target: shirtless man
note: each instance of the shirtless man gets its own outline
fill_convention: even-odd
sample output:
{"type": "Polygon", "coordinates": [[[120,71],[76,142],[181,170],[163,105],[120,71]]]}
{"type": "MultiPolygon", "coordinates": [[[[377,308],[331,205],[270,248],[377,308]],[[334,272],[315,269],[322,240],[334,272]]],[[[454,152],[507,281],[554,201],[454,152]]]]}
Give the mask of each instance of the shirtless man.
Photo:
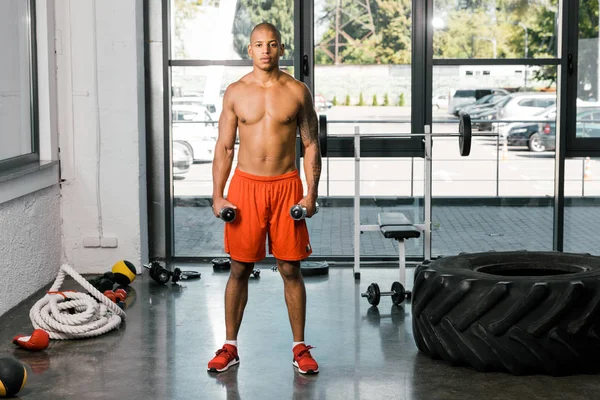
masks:
{"type": "Polygon", "coordinates": [[[307,208],[307,218],[315,214],[321,168],[321,160],[317,127],[317,117],[310,92],[305,85],[279,69],[279,58],[283,55],[284,49],[279,31],[268,22],[256,26],[251,33],[248,53],[253,61],[253,71],[230,85],[225,92],[213,165],[213,211],[217,217],[224,206],[236,209],[236,220],[225,225],[224,250],[231,255],[230,275],[225,292],[226,342],[208,364],[208,371],[221,372],[239,363],[237,338],[248,296],[248,280],[255,264],[266,256],[265,241],[268,233],[269,252],[277,259],[278,269],[283,279],[285,296],[293,337],[293,364],[300,373],[318,373],[319,368],[304,340],[306,305],[306,293],[299,263],[312,253],[306,222],[294,220],[288,212],[295,203],[307,208]],[[304,149],[304,168],[307,184],[307,194],[303,197],[303,187],[296,164],[296,133],[298,127],[304,149]],[[239,129],[239,152],[237,165],[230,183],[227,199],[224,198],[224,189],[232,168],[236,130],[239,129]]]}

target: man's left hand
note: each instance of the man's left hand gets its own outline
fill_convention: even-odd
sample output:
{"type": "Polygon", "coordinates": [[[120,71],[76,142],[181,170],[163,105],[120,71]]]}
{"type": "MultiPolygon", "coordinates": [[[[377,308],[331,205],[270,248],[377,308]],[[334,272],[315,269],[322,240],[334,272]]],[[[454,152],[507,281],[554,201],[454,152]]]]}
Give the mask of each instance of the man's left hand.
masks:
{"type": "Polygon", "coordinates": [[[307,218],[309,218],[316,214],[316,199],[311,196],[307,196],[300,200],[298,204],[306,208],[307,212],[307,218]]]}

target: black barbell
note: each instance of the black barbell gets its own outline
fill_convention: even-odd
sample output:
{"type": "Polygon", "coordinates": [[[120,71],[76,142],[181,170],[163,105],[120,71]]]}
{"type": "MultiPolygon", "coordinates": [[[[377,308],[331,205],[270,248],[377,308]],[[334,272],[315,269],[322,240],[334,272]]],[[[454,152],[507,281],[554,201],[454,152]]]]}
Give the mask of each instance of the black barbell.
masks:
{"type": "MultiPolygon", "coordinates": [[[[470,116],[467,113],[459,116],[459,132],[455,133],[404,133],[381,135],[374,135],[368,134],[360,137],[369,139],[392,138],[425,137],[429,136],[434,137],[459,137],[459,149],[461,156],[465,157],[470,155],[472,136],[472,125],[470,116]]],[[[328,141],[327,128],[327,119],[325,115],[319,115],[319,143],[322,157],[327,156],[328,141]]]]}

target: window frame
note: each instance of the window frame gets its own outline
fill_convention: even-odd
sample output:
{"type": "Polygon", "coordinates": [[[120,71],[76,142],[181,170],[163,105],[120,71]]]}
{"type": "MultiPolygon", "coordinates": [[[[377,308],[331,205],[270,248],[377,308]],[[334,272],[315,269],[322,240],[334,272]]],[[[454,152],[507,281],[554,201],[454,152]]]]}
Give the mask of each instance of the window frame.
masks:
{"type": "MultiPolygon", "coordinates": [[[[594,137],[577,137],[577,110],[573,110],[571,115],[567,117],[565,134],[566,138],[565,149],[565,158],[594,157],[600,157],[600,138],[594,137]]],[[[579,78],[579,46],[580,20],[579,16],[580,6],[580,0],[576,0],[570,5],[571,19],[571,27],[569,49],[568,55],[572,60],[568,66],[571,70],[572,81],[575,85],[579,78]]],[[[569,94],[568,100],[574,104],[577,102],[577,92],[572,90],[569,94]]]]}
{"type": "MultiPolygon", "coordinates": [[[[0,172],[11,170],[32,163],[38,163],[40,159],[39,136],[39,128],[38,83],[37,70],[38,66],[37,57],[36,22],[37,24],[35,2],[34,0],[22,0],[26,2],[27,14],[27,20],[29,25],[27,43],[28,43],[29,63],[30,95],[30,113],[32,150],[30,153],[5,159],[0,159],[0,172]]],[[[18,133],[23,135],[23,132],[18,133]]]]}

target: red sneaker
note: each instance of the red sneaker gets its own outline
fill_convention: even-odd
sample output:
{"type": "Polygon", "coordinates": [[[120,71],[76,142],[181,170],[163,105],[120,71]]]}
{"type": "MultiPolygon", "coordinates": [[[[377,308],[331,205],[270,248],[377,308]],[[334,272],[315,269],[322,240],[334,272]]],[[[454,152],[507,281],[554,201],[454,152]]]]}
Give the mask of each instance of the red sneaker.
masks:
{"type": "Polygon", "coordinates": [[[294,356],[293,359],[293,365],[298,368],[298,372],[302,374],[315,374],[319,372],[318,364],[317,363],[312,356],[310,352],[314,347],[303,344],[297,344],[293,349],[294,356]]]}
{"type": "Polygon", "coordinates": [[[228,344],[226,344],[216,352],[216,356],[208,363],[208,371],[215,372],[222,372],[228,370],[230,367],[239,363],[239,359],[236,347],[228,344]]]}

